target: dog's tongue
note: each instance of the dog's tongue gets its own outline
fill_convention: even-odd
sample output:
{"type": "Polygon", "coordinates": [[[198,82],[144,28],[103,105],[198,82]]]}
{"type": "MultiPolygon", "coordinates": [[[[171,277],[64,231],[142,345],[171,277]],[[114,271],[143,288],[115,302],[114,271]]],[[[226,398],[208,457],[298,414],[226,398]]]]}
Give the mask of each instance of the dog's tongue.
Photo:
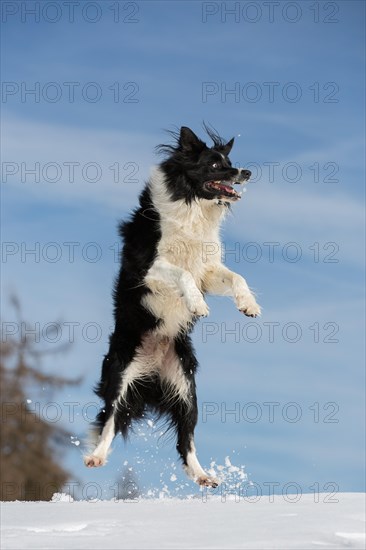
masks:
{"type": "Polygon", "coordinates": [[[238,192],[238,191],[235,190],[233,186],[236,185],[243,185],[239,182],[232,182],[230,183],[220,183],[220,187],[228,193],[234,195],[235,195],[239,198],[240,198],[242,194],[242,190],[238,192]]]}

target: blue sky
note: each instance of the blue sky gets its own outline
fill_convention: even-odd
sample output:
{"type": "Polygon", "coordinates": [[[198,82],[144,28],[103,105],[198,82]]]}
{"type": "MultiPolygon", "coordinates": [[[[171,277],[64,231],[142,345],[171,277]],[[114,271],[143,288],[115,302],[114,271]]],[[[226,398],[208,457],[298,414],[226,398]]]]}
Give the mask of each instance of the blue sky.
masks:
{"type": "MultiPolygon", "coordinates": [[[[239,316],[230,300],[209,297],[210,317],[195,328],[194,340],[201,366],[198,382],[201,418],[196,435],[199,458],[207,468],[212,460],[223,465],[226,455],[265,491],[267,482],[276,482],[276,492],[292,481],[308,493],[315,482],[325,491],[331,482],[344,491],[363,491],[364,345],[363,267],[364,177],[364,3],[350,1],[281,3],[273,7],[272,21],[267,3],[230,2],[109,2],[83,3],[75,7],[73,23],[63,2],[56,11],[41,9],[37,22],[20,1],[3,3],[2,73],[3,78],[2,207],[3,266],[3,321],[14,321],[7,297],[13,291],[19,296],[26,319],[46,330],[48,323],[61,322],[60,342],[68,340],[70,323],[75,323],[75,342],[68,353],[44,364],[45,369],[85,378],[81,387],[51,397],[62,407],[61,421],[81,440],[87,428],[82,407],[95,399],[91,389],[97,379],[112,322],[111,289],[118,267],[114,257],[117,244],[116,225],[132,208],[156,158],[153,147],[166,139],[163,129],[186,124],[203,137],[202,120],[213,124],[225,138],[236,138],[231,160],[252,169],[253,179],[244,198],[227,221],[222,237],[227,247],[227,265],[245,276],[263,308],[262,318],[254,323],[239,316]],[[75,417],[69,422],[66,402],[75,402],[75,417]],[[119,4],[119,22],[111,8],[119,4]],[[266,402],[274,405],[273,422],[266,402]],[[236,16],[224,11],[236,6],[236,16]],[[36,247],[36,256],[25,252],[36,247]],[[240,413],[225,415],[230,408],[240,413]],[[296,412],[300,420],[290,422],[296,412]],[[74,262],[69,254],[74,246],[74,262]]],[[[145,425],[127,446],[117,441],[107,467],[97,472],[83,468],[79,448],[72,444],[64,459],[75,480],[100,483],[106,497],[125,461],[136,471],[141,487],[161,487],[165,482],[174,494],[196,491],[171,464],[177,460],[173,442],[158,443],[159,429],[145,425]],[[178,480],[169,480],[173,471],[178,480]]],[[[32,400],[47,403],[42,390],[32,400]]],[[[42,333],[41,345],[51,345],[42,333]]]]}

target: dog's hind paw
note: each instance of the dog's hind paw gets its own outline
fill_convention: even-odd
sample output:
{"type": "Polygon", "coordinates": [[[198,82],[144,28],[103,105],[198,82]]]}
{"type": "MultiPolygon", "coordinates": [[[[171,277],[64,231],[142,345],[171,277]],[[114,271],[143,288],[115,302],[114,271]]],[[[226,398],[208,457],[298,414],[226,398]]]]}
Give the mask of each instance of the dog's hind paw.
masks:
{"type": "Polygon", "coordinates": [[[89,468],[102,466],[104,465],[106,461],[101,458],[94,455],[89,455],[91,456],[85,456],[84,458],[84,462],[85,466],[89,467],[89,468]]]}
{"type": "Polygon", "coordinates": [[[219,482],[216,478],[205,475],[204,475],[197,478],[196,481],[200,486],[216,488],[219,484],[219,482]]]}

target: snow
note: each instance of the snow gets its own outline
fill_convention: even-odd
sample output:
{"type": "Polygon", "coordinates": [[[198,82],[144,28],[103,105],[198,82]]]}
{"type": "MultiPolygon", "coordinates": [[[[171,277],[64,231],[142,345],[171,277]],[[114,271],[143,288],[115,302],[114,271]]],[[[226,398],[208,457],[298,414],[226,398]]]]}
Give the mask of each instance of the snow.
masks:
{"type": "Polygon", "coordinates": [[[228,494],[224,499],[218,495],[212,496],[208,491],[186,499],[176,499],[163,496],[159,499],[141,499],[134,501],[73,501],[67,494],[56,494],[51,502],[8,502],[2,504],[2,549],[27,549],[144,549],[168,548],[175,549],[240,548],[253,550],[258,549],[317,549],[365,548],[365,520],[364,509],[365,495],[361,493],[337,493],[337,502],[329,502],[320,494],[318,503],[312,494],[305,494],[296,502],[290,502],[281,495],[262,497],[254,502],[228,494]]]}

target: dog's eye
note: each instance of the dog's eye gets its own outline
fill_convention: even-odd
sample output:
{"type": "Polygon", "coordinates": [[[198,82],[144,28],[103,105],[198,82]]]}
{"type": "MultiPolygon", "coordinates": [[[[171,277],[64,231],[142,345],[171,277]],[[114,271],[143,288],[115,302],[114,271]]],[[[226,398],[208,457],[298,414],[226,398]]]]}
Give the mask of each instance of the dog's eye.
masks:
{"type": "Polygon", "coordinates": [[[217,168],[219,167],[219,163],[214,163],[213,162],[212,167],[216,169],[217,168]]]}

